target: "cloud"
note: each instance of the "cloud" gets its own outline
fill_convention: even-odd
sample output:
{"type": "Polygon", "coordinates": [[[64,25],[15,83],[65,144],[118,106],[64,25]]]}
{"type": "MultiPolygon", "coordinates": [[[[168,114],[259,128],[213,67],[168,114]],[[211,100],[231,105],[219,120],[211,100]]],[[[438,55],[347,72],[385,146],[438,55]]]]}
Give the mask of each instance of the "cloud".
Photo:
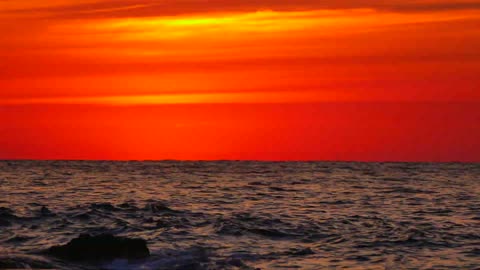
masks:
{"type": "MultiPolygon", "coordinates": [[[[329,89],[351,89],[361,94],[366,89],[380,89],[378,97],[419,96],[436,99],[440,90],[462,98],[471,97],[478,79],[478,23],[480,16],[476,1],[392,1],[386,4],[372,1],[278,1],[269,0],[260,2],[229,0],[196,1],[188,0],[168,1],[96,0],[53,0],[51,6],[38,0],[28,0],[16,2],[0,0],[0,71],[0,99],[22,96],[81,96],[93,93],[104,95],[155,95],[167,90],[173,93],[185,92],[232,91],[257,91],[268,88],[271,93],[289,90],[293,87],[300,92],[329,89]]],[[[233,96],[215,95],[226,101],[233,96]]],[[[52,100],[31,100],[46,104],[52,100]]],[[[53,102],[72,102],[64,98],[53,102]]],[[[100,102],[86,98],[83,102],[100,102]]],[[[155,98],[156,102],[168,102],[163,96],[163,101],[155,98]]],[[[364,98],[374,99],[371,95],[364,98]]]]}
{"type": "MultiPolygon", "coordinates": [[[[81,97],[56,97],[4,99],[0,101],[0,106],[5,105],[24,105],[47,104],[72,104],[109,105],[118,106],[141,105],[178,104],[208,104],[229,103],[233,104],[240,103],[308,103],[314,101],[331,101],[338,100],[341,94],[332,92],[325,92],[321,95],[314,91],[299,93],[285,91],[283,92],[247,92],[213,93],[186,93],[168,94],[146,95],[107,96],[81,97]]],[[[355,98],[350,94],[344,94],[342,98],[346,100],[355,98]]]]}
{"type": "MultiPolygon", "coordinates": [[[[148,17],[170,16],[184,14],[239,12],[249,12],[261,10],[290,11],[299,11],[325,9],[357,9],[362,8],[400,12],[414,12],[437,11],[472,9],[480,9],[480,1],[453,1],[449,0],[435,1],[428,0],[402,1],[395,0],[386,2],[369,0],[336,1],[300,0],[291,1],[279,0],[248,1],[240,0],[184,0],[166,1],[126,0],[77,1],[67,3],[63,1],[51,6],[44,6],[37,3],[39,1],[31,1],[31,9],[24,3],[16,8],[12,3],[6,13],[15,14],[35,14],[41,16],[60,19],[101,18],[148,17]]],[[[0,1],[0,6],[5,5],[6,1],[0,1]]]]}

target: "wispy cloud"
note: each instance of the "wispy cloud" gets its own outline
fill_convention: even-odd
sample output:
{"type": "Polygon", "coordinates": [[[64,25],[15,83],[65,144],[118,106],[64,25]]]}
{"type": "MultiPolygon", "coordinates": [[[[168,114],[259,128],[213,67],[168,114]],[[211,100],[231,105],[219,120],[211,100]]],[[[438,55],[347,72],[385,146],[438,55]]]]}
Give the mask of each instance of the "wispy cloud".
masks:
{"type": "Polygon", "coordinates": [[[40,104],[89,105],[131,106],[140,105],[154,105],[177,104],[204,104],[229,103],[233,104],[244,103],[252,104],[257,103],[301,103],[338,101],[340,99],[346,101],[352,98],[349,93],[340,94],[342,93],[326,92],[322,97],[315,92],[305,92],[301,93],[287,92],[246,92],[242,93],[201,93],[179,94],[143,95],[113,96],[71,97],[28,98],[17,98],[13,99],[9,98],[0,100],[0,105],[31,105],[40,104]]]}
{"type": "MultiPolygon", "coordinates": [[[[250,94],[240,97],[230,94],[209,95],[205,92],[240,91],[253,92],[268,88],[271,94],[298,90],[287,98],[297,101],[325,99],[325,91],[348,89],[355,92],[354,97],[360,99],[411,96],[434,98],[457,95],[463,99],[472,98],[471,85],[478,81],[479,45],[480,2],[464,0],[452,1],[441,0],[393,1],[385,2],[361,0],[339,1],[317,1],[309,0],[287,1],[194,0],[164,1],[102,0],[0,1],[0,97],[10,103],[27,102],[47,103],[52,102],[149,102],[166,103],[183,99],[187,102],[216,102],[221,99],[227,103],[234,98],[256,101],[250,94]],[[51,96],[77,96],[77,100],[67,99],[42,99],[51,96]],[[37,96],[41,99],[18,100],[10,99],[19,96],[37,96]],[[99,99],[83,98],[92,94],[107,97],[99,99]],[[317,97],[302,94],[309,91],[318,91],[317,97]],[[166,90],[179,94],[175,96],[163,95],[166,90]],[[200,95],[182,96],[181,91],[200,95]],[[374,96],[369,92],[373,87],[378,95],[374,96]],[[132,99],[132,95],[150,97],[132,99]],[[129,97],[111,98],[123,94],[129,97]]],[[[280,98],[266,97],[257,100],[276,100],[281,103],[287,97],[279,93],[280,98]]],[[[337,99],[351,99],[338,94],[337,99]]]]}
{"type": "Polygon", "coordinates": [[[35,0],[31,1],[21,1],[17,4],[13,3],[18,1],[0,1],[0,5],[6,13],[25,14],[34,14],[47,17],[66,19],[91,18],[153,17],[186,14],[238,12],[249,12],[261,10],[288,11],[299,11],[325,9],[371,9],[401,12],[415,12],[472,9],[480,9],[480,1],[473,0],[442,0],[438,1],[424,0],[417,0],[403,1],[395,0],[386,2],[369,0],[330,1],[302,0],[290,1],[274,0],[253,1],[233,0],[214,0],[210,1],[190,0],[163,1],[129,0],[104,0],[90,1],[86,0],[66,1],[48,1],[49,5],[44,1],[35,0]]]}

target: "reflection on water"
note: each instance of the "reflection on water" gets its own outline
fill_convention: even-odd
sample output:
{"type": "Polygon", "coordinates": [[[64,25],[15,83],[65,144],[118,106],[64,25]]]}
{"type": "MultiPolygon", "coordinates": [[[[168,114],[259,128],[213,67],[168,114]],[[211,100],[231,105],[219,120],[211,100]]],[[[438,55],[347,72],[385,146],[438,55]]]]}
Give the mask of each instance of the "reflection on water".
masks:
{"type": "Polygon", "coordinates": [[[37,268],[98,269],[99,265],[73,264],[44,256],[38,253],[53,245],[64,244],[81,233],[99,233],[106,232],[129,237],[139,237],[147,240],[152,255],[148,260],[104,262],[101,266],[106,269],[350,269],[475,269],[480,267],[480,164],[358,163],[295,163],[227,162],[69,162],[0,161],[0,265],[13,265],[37,268]]]}

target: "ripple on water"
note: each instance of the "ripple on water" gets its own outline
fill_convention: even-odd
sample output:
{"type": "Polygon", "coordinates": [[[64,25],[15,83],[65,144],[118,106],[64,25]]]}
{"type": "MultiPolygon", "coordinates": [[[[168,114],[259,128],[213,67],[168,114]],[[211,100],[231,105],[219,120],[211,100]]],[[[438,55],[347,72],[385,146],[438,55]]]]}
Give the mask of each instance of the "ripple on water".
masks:
{"type": "Polygon", "coordinates": [[[63,162],[14,161],[0,163],[0,268],[111,269],[325,269],[480,269],[480,226],[478,212],[480,208],[480,164],[354,163],[293,162],[289,163],[246,162],[63,162]],[[119,260],[104,262],[100,265],[74,264],[38,254],[46,247],[64,244],[83,233],[96,234],[109,233],[120,236],[146,239],[152,255],[149,259],[133,261],[119,260]]]}

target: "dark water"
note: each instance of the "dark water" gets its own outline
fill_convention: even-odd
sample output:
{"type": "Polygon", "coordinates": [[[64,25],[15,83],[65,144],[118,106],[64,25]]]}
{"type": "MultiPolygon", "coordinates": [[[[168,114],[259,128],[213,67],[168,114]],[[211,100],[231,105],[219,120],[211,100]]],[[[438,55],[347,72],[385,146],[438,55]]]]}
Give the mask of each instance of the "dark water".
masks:
{"type": "Polygon", "coordinates": [[[0,162],[0,262],[8,260],[26,268],[94,269],[372,269],[480,269],[480,164],[352,163],[275,163],[241,162],[11,162],[0,162]],[[119,260],[93,265],[74,264],[38,254],[52,245],[64,244],[81,233],[99,233],[103,232],[130,237],[139,237],[147,240],[152,255],[148,260],[133,261],[119,260]]]}

